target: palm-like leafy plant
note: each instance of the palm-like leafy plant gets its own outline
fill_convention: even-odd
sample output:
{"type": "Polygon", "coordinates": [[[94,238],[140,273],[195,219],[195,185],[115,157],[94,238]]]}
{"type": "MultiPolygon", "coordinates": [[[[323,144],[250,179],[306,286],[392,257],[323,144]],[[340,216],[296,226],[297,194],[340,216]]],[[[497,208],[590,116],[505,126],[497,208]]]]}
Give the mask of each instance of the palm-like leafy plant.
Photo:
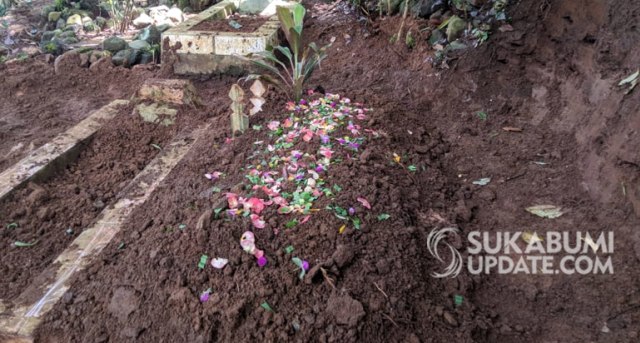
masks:
{"type": "Polygon", "coordinates": [[[272,73],[275,77],[267,74],[259,75],[249,75],[250,79],[260,78],[274,85],[283,91],[290,94],[298,102],[302,96],[303,85],[323,59],[327,57],[326,51],[330,44],[320,48],[314,43],[310,43],[301,53],[303,22],[306,11],[302,4],[297,4],[292,7],[277,7],[276,11],[287,41],[290,47],[276,46],[271,49],[248,56],[248,60],[260,67],[272,73]],[[276,50],[286,58],[285,62],[279,60],[276,56],[276,50]]]}

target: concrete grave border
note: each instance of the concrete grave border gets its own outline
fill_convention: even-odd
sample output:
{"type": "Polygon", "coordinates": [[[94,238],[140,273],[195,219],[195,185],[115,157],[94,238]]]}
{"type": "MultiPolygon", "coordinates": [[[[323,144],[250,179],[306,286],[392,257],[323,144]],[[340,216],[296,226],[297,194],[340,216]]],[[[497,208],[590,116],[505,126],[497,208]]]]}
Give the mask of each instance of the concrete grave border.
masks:
{"type": "Polygon", "coordinates": [[[235,1],[225,0],[211,7],[188,20],[162,34],[162,57],[166,57],[169,50],[173,50],[178,59],[173,63],[174,73],[184,75],[224,73],[240,74],[250,65],[238,57],[263,51],[278,43],[278,32],[280,25],[275,15],[271,15],[265,23],[253,32],[248,33],[225,31],[194,31],[190,29],[204,21],[216,18],[224,19],[238,9],[239,5],[235,1]]]}

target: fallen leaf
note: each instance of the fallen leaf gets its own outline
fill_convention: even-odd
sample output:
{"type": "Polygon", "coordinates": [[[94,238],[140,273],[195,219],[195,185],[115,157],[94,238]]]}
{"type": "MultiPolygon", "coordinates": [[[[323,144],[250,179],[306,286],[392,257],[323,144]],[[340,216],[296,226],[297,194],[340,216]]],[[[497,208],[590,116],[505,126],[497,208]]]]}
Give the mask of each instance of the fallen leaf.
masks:
{"type": "Polygon", "coordinates": [[[629,87],[625,93],[626,94],[630,93],[638,83],[640,75],[640,69],[635,72],[619,82],[618,86],[622,86],[629,83],[629,87]]]}
{"type": "Polygon", "coordinates": [[[474,183],[472,184],[483,186],[487,185],[489,182],[490,184],[491,178],[486,177],[488,178],[482,178],[471,182],[474,183]]]}
{"type": "Polygon", "coordinates": [[[544,240],[540,237],[539,237],[537,233],[533,233],[527,232],[526,231],[522,233],[522,239],[528,244],[532,242],[541,242],[544,240]]]}
{"type": "Polygon", "coordinates": [[[503,127],[502,130],[509,132],[521,132],[523,131],[522,128],[514,127],[503,127]]]}
{"type": "Polygon", "coordinates": [[[557,206],[553,205],[537,205],[526,208],[526,212],[527,211],[531,213],[540,217],[552,219],[557,218],[564,214],[561,210],[561,208],[557,206]]]}
{"type": "Polygon", "coordinates": [[[511,25],[507,24],[505,24],[499,27],[499,29],[500,32],[510,32],[514,30],[514,29],[511,25]]]}
{"type": "Polygon", "coordinates": [[[346,224],[343,224],[339,229],[339,234],[341,234],[345,231],[346,227],[346,224]]]}
{"type": "Polygon", "coordinates": [[[24,242],[20,241],[15,241],[13,245],[17,247],[29,247],[33,246],[38,242],[36,241],[29,243],[24,242]]]}
{"type": "Polygon", "coordinates": [[[395,153],[393,153],[393,158],[396,163],[400,163],[401,159],[401,157],[395,153]]]}
{"type": "Polygon", "coordinates": [[[594,253],[596,253],[599,247],[598,246],[593,240],[591,237],[587,237],[587,238],[582,237],[581,239],[591,247],[594,253]]]}

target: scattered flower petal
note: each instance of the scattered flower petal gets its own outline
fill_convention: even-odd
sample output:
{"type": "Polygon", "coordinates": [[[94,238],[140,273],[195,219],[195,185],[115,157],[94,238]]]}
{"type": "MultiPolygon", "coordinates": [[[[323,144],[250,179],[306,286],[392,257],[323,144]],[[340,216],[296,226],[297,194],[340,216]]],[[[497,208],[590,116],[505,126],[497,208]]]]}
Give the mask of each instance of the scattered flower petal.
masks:
{"type": "Polygon", "coordinates": [[[365,198],[361,197],[357,198],[357,201],[361,203],[363,206],[364,207],[370,210],[371,209],[371,205],[370,204],[365,198]]]}
{"type": "Polygon", "coordinates": [[[220,269],[224,268],[227,264],[228,263],[228,259],[220,258],[215,258],[211,260],[211,264],[213,268],[220,269]]]}

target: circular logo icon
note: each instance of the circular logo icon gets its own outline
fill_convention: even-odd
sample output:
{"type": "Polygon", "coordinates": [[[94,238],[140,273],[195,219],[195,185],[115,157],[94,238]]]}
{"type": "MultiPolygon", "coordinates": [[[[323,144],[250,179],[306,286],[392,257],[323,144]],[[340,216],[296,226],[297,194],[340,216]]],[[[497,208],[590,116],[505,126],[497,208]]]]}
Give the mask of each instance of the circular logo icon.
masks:
{"type": "Polygon", "coordinates": [[[450,228],[436,229],[431,231],[427,238],[427,247],[430,254],[439,261],[446,266],[442,273],[434,272],[431,275],[436,278],[455,277],[459,274],[463,265],[462,255],[450,244],[443,239],[447,237],[447,235],[453,235],[458,236],[459,230],[456,228],[448,227],[450,228]],[[446,261],[441,257],[438,248],[442,246],[450,251],[451,261],[446,261]]]}

